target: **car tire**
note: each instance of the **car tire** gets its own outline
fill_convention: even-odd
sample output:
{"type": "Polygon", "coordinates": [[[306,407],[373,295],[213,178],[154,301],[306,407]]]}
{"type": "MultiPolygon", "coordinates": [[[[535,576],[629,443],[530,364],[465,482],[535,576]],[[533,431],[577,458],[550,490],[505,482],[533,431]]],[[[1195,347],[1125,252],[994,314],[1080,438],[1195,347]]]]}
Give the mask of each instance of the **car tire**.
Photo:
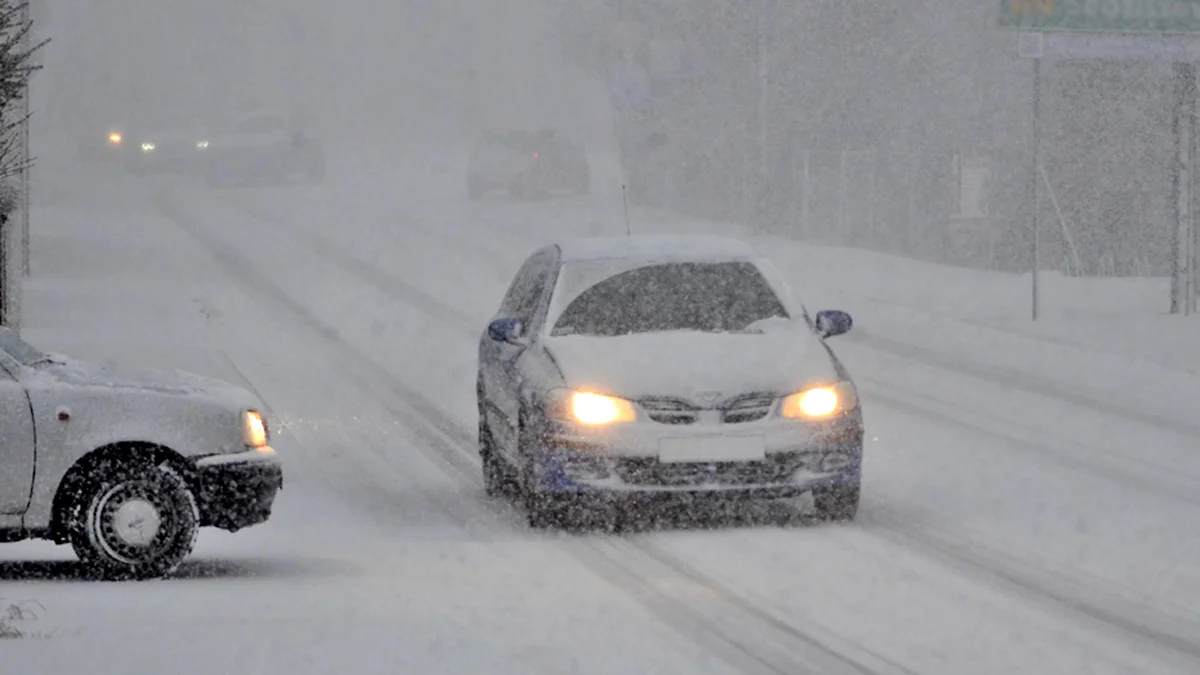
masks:
{"type": "Polygon", "coordinates": [[[854,482],[817,488],[812,491],[813,502],[819,518],[824,521],[841,522],[846,522],[854,520],[857,514],[860,500],[861,488],[861,481],[855,480],[854,482]]]}
{"type": "Polygon", "coordinates": [[[485,491],[488,497],[498,497],[510,494],[513,490],[514,481],[511,470],[496,450],[490,427],[480,404],[478,430],[478,439],[482,473],[485,491]]]}
{"type": "Polygon", "coordinates": [[[196,499],[183,478],[166,464],[155,465],[145,459],[131,458],[106,459],[92,470],[71,507],[67,519],[68,538],[77,556],[93,574],[108,580],[134,580],[158,578],[171,574],[193,550],[199,528],[200,517],[196,499]],[[138,524],[152,521],[153,531],[146,533],[138,524]]]}
{"type": "Polygon", "coordinates": [[[519,453],[524,460],[518,485],[522,504],[525,510],[528,524],[532,529],[571,529],[578,523],[577,502],[573,495],[538,491],[533,475],[534,467],[533,453],[536,445],[537,430],[523,411],[520,416],[518,433],[519,453]]]}

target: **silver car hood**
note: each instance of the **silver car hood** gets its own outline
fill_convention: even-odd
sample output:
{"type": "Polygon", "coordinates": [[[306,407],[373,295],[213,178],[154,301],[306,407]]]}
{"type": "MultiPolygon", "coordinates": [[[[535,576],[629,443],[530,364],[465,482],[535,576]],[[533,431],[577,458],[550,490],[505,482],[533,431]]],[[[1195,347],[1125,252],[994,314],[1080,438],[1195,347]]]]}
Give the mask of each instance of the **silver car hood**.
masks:
{"type": "Polygon", "coordinates": [[[183,371],[133,370],[56,356],[57,363],[44,369],[45,373],[68,385],[111,389],[115,395],[123,391],[174,396],[203,398],[235,408],[262,408],[262,402],[249,391],[220,379],[207,377],[183,371]]]}
{"type": "Polygon", "coordinates": [[[544,344],[559,367],[568,387],[583,388],[631,399],[656,396],[684,398],[701,407],[735,395],[757,392],[792,393],[817,383],[827,383],[836,380],[836,371],[827,351],[804,321],[796,320],[782,326],[770,328],[761,333],[723,333],[679,332],[636,334],[614,337],[566,336],[545,338],[544,344]]]}

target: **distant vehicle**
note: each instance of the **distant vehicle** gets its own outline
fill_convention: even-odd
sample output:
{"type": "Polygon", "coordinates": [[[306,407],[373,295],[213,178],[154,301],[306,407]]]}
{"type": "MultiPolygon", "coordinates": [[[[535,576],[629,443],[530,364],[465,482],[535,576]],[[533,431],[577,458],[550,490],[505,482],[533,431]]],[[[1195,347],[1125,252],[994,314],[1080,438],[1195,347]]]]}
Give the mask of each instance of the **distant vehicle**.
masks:
{"type": "Polygon", "coordinates": [[[192,115],[184,114],[164,117],[130,125],[121,133],[120,143],[124,149],[123,158],[129,170],[139,173],[175,172],[197,172],[203,168],[207,160],[212,134],[210,125],[192,115]]]}
{"type": "Polygon", "coordinates": [[[863,450],[863,418],[855,383],[824,340],[851,329],[850,315],[833,309],[812,314],[791,297],[774,266],[751,246],[730,238],[634,236],[584,239],[543,247],[525,261],[479,342],[477,385],[479,445],[487,493],[516,493],[524,503],[531,527],[571,525],[587,514],[606,514],[640,499],[681,495],[779,499],[811,492],[819,515],[827,520],[853,520],[859,504],[863,450]]]}
{"type": "Polygon", "coordinates": [[[512,196],[519,198],[564,192],[583,195],[590,191],[590,169],[585,148],[551,128],[532,132],[524,131],[489,132],[476,142],[470,155],[467,173],[468,194],[472,200],[480,200],[488,191],[505,189],[512,196]]]}
{"type": "Polygon", "coordinates": [[[106,126],[89,128],[78,144],[80,157],[85,161],[96,162],[116,161],[123,158],[127,147],[125,126],[121,124],[113,124],[106,126]]]}
{"type": "Polygon", "coordinates": [[[325,171],[325,158],[323,145],[305,129],[296,114],[276,111],[263,111],[245,115],[233,122],[224,133],[219,134],[209,149],[210,157],[207,167],[207,179],[211,186],[252,183],[259,184],[281,184],[296,176],[314,184],[323,180],[325,171]]]}
{"type": "Polygon", "coordinates": [[[70,544],[83,563],[99,576],[116,579],[141,579],[168,575],[191,553],[199,528],[206,525],[232,531],[268,521],[277,492],[282,486],[282,469],[257,399],[247,391],[224,382],[185,373],[118,373],[101,366],[42,352],[0,326],[0,415],[4,421],[4,442],[0,447],[0,543],[35,538],[70,544]]]}

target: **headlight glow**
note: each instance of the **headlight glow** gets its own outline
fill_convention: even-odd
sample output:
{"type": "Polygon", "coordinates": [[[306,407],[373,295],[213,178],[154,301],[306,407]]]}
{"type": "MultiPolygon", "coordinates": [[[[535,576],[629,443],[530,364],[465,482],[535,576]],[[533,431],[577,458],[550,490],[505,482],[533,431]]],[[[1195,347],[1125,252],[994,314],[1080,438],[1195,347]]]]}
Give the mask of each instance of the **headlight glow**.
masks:
{"type": "Polygon", "coordinates": [[[244,441],[247,446],[253,448],[262,448],[267,446],[269,442],[269,431],[265,420],[260,412],[252,410],[246,410],[243,415],[243,425],[244,441]]]}
{"type": "Polygon", "coordinates": [[[207,140],[203,140],[196,143],[196,147],[199,149],[205,149],[209,147],[209,143],[207,140]]]}
{"type": "Polygon", "coordinates": [[[822,419],[853,410],[858,406],[857,393],[853,385],[848,382],[840,382],[835,385],[813,387],[786,397],[781,405],[781,415],[786,418],[799,419],[822,419]]]}
{"type": "Polygon", "coordinates": [[[603,425],[618,422],[630,422],[636,420],[636,412],[631,402],[618,398],[587,392],[576,392],[571,395],[570,406],[571,412],[577,422],[587,425],[603,425]]]}
{"type": "Polygon", "coordinates": [[[118,145],[121,143],[123,138],[121,134],[117,132],[113,132],[109,134],[108,139],[111,144],[118,145]]]}
{"type": "Polygon", "coordinates": [[[155,147],[155,144],[146,142],[148,143],[142,143],[141,148],[144,152],[154,151],[155,147]]]}

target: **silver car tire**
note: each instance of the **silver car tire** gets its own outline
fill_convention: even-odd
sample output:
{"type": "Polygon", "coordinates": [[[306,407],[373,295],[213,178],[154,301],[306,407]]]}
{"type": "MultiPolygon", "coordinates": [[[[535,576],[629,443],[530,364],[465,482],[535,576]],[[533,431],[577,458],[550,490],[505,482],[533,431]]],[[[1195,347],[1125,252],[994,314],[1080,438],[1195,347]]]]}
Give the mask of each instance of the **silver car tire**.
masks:
{"type": "Polygon", "coordinates": [[[172,574],[193,550],[199,529],[200,515],[196,500],[183,478],[166,464],[154,465],[148,461],[132,458],[105,459],[92,473],[72,507],[68,522],[69,539],[76,554],[92,574],[111,580],[126,580],[159,578],[172,574]]]}

